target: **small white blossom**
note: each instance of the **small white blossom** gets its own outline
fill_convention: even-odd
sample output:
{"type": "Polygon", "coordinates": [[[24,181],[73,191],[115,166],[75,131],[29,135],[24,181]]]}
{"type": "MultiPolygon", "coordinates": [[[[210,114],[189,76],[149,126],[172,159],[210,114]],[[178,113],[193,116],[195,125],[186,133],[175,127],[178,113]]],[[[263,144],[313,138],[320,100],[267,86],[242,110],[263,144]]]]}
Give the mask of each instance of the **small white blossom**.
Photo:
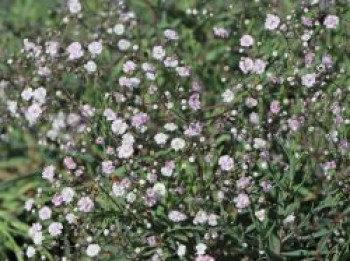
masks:
{"type": "Polygon", "coordinates": [[[87,256],[92,257],[94,257],[98,255],[101,250],[100,246],[97,244],[89,244],[86,250],[86,252],[87,256]]]}
{"type": "Polygon", "coordinates": [[[172,139],[171,143],[171,147],[176,151],[183,150],[185,148],[186,144],[185,140],[181,138],[176,138],[172,139]]]}
{"type": "Polygon", "coordinates": [[[232,90],[228,89],[226,90],[222,93],[222,98],[225,103],[229,103],[233,101],[234,99],[234,92],[232,90]]]}

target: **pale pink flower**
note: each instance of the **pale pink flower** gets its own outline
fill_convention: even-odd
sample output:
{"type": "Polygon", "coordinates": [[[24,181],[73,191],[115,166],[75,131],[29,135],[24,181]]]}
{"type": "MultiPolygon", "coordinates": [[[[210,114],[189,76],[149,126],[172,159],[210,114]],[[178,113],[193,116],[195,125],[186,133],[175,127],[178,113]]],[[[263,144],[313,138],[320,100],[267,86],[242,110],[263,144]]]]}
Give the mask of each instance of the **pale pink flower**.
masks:
{"type": "Polygon", "coordinates": [[[253,60],[247,57],[243,58],[242,58],[239,63],[239,67],[242,71],[245,75],[246,74],[251,71],[252,71],[254,67],[254,63],[253,60]]]}
{"type": "Polygon", "coordinates": [[[300,122],[298,120],[294,119],[288,119],[287,121],[289,128],[293,131],[297,131],[300,127],[300,122]]]}
{"type": "Polygon", "coordinates": [[[55,167],[56,166],[50,165],[46,167],[45,167],[42,173],[42,178],[47,180],[51,182],[53,182],[54,181],[55,167]]]}
{"type": "Polygon", "coordinates": [[[61,234],[63,229],[63,225],[61,223],[57,222],[54,222],[50,224],[48,228],[48,231],[51,236],[57,236],[61,234]]]}
{"type": "Polygon", "coordinates": [[[195,111],[199,110],[201,107],[200,95],[197,93],[195,93],[191,95],[188,101],[188,104],[191,109],[195,111]]]}
{"type": "Polygon", "coordinates": [[[25,118],[28,120],[29,124],[34,124],[40,117],[42,113],[42,110],[39,104],[37,103],[35,103],[28,107],[27,111],[25,113],[25,118]]]}
{"type": "Polygon", "coordinates": [[[98,55],[102,53],[102,51],[103,47],[101,41],[93,41],[95,42],[91,42],[88,46],[88,49],[91,54],[94,55],[98,55]]]}
{"type": "Polygon", "coordinates": [[[66,203],[66,204],[70,203],[73,199],[75,193],[73,189],[70,187],[64,187],[61,192],[62,201],[66,203]]]}
{"type": "Polygon", "coordinates": [[[78,206],[79,211],[86,212],[90,212],[94,206],[94,202],[88,197],[84,197],[80,199],[77,204],[78,206]]]}
{"type": "Polygon", "coordinates": [[[73,170],[77,168],[77,164],[75,162],[72,157],[68,156],[66,157],[65,157],[63,162],[66,168],[70,170],[73,170]]]}
{"type": "Polygon", "coordinates": [[[105,174],[109,174],[114,173],[112,172],[116,169],[115,168],[112,161],[103,161],[101,165],[102,165],[102,172],[105,174]]]}
{"type": "Polygon", "coordinates": [[[50,208],[46,206],[42,207],[38,212],[39,218],[42,220],[46,220],[51,218],[52,212],[50,208]]]}
{"type": "Polygon", "coordinates": [[[154,46],[153,49],[152,53],[154,58],[158,60],[163,60],[163,59],[165,56],[165,51],[163,47],[161,46],[154,46]]]}
{"type": "Polygon", "coordinates": [[[227,29],[220,27],[214,27],[213,30],[215,36],[221,38],[228,38],[229,34],[229,31],[227,29]]]}
{"type": "Polygon", "coordinates": [[[67,222],[70,224],[75,224],[77,221],[77,217],[72,213],[68,213],[65,218],[66,218],[67,222]]]}
{"type": "Polygon", "coordinates": [[[260,74],[264,73],[267,63],[264,61],[260,59],[258,59],[254,61],[253,69],[252,69],[256,74],[260,74]]]}
{"type": "Polygon", "coordinates": [[[280,110],[280,102],[278,101],[272,101],[270,105],[270,109],[271,113],[276,114],[278,114],[280,110]]]}
{"type": "Polygon", "coordinates": [[[118,46],[119,50],[124,51],[125,51],[131,47],[131,42],[125,39],[122,39],[118,41],[118,46]]]}
{"type": "Polygon", "coordinates": [[[179,76],[184,77],[186,77],[190,76],[190,75],[191,70],[190,67],[186,66],[179,66],[181,67],[176,67],[176,70],[179,76]]]}
{"type": "Polygon", "coordinates": [[[117,148],[118,156],[121,159],[127,159],[131,157],[132,157],[132,156],[134,152],[133,146],[129,144],[123,144],[117,148]]]}
{"type": "Polygon", "coordinates": [[[123,71],[126,73],[130,73],[134,72],[136,68],[136,64],[133,61],[129,60],[127,61],[123,64],[123,71]]]}
{"type": "Polygon", "coordinates": [[[234,167],[234,162],[233,158],[232,158],[228,155],[224,155],[220,157],[218,163],[221,169],[225,171],[229,171],[233,169],[234,167]]]}
{"type": "Polygon", "coordinates": [[[249,206],[250,204],[250,200],[247,194],[242,193],[238,195],[238,196],[234,198],[234,202],[235,202],[237,208],[239,209],[243,209],[249,206]]]}
{"type": "Polygon", "coordinates": [[[277,29],[280,23],[280,18],[278,16],[271,14],[267,14],[267,16],[265,22],[265,29],[269,30],[273,30],[277,29]]]}
{"type": "Polygon", "coordinates": [[[253,45],[254,44],[254,40],[252,36],[250,35],[243,35],[240,39],[240,45],[243,47],[249,47],[253,45]]]}
{"type": "Polygon", "coordinates": [[[310,73],[312,74],[307,74],[302,76],[301,78],[302,82],[302,86],[303,85],[307,87],[309,87],[309,88],[314,86],[316,82],[316,74],[314,73],[310,73]]]}
{"type": "Polygon", "coordinates": [[[326,28],[331,29],[335,29],[337,26],[339,22],[339,17],[334,15],[328,15],[324,20],[323,24],[326,28]]]}
{"type": "Polygon", "coordinates": [[[67,51],[69,55],[68,59],[69,58],[71,60],[75,60],[81,58],[83,56],[84,52],[80,43],[78,42],[73,42],[67,47],[67,51]]]}

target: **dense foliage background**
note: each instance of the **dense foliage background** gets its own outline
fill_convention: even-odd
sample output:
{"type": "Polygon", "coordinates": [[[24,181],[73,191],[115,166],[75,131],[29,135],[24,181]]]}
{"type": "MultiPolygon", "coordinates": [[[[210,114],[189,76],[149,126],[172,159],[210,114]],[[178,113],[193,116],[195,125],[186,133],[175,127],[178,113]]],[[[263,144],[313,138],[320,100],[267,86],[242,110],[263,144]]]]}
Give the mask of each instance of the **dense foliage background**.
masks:
{"type": "MultiPolygon", "coordinates": [[[[73,184],[87,195],[98,195],[104,189],[109,190],[129,175],[121,166],[128,165],[128,161],[112,162],[117,166],[110,180],[95,180],[95,174],[101,172],[101,165],[110,155],[98,144],[86,146],[102,136],[107,143],[115,144],[109,121],[102,117],[104,108],[112,108],[118,113],[128,110],[105,100],[105,93],[114,93],[124,65],[130,58],[139,64],[151,60],[153,46],[166,46],[181,62],[191,67],[191,81],[183,81],[180,76],[161,68],[156,83],[162,92],[168,91],[175,96],[173,114],[149,114],[157,119],[149,128],[154,134],[158,132],[157,127],[169,120],[176,122],[181,127],[198,120],[205,125],[205,145],[197,150],[192,147],[178,153],[166,148],[157,154],[157,149],[148,151],[148,137],[136,136],[146,149],[137,151],[137,157],[147,163],[173,155],[176,162],[175,172],[185,175],[186,179],[165,179],[161,185],[169,189],[169,195],[159,200],[159,204],[145,208],[141,203],[133,206],[138,212],[120,211],[119,205],[126,202],[108,198],[108,194],[95,200],[102,214],[87,215],[85,221],[94,225],[93,229],[69,230],[61,240],[50,239],[38,248],[34,261],[44,257],[50,260],[64,256],[71,260],[86,260],[84,240],[96,234],[101,246],[107,252],[95,257],[101,260],[180,260],[179,247],[186,244],[187,251],[182,260],[190,260],[203,255],[200,250],[204,241],[209,255],[217,260],[350,260],[350,177],[349,162],[350,14],[349,1],[298,1],[150,0],[125,0],[125,8],[135,13],[137,26],[131,26],[126,35],[137,43],[142,51],[121,57],[113,52],[112,46],[117,44],[115,39],[108,40],[107,47],[97,60],[99,73],[97,77],[86,73],[81,66],[61,60],[53,64],[53,81],[45,82],[48,94],[54,94],[61,82],[66,88],[61,97],[50,101],[45,118],[46,122],[39,127],[28,125],[24,119],[10,117],[4,112],[1,116],[0,185],[0,260],[27,260],[26,250],[33,245],[28,232],[35,221],[37,211],[26,211],[24,207],[29,198],[37,198],[38,210],[49,201],[60,188],[42,179],[43,168],[57,163],[63,184],[73,184]],[[61,109],[67,113],[77,111],[81,104],[88,104],[97,109],[97,117],[92,119],[92,133],[82,135],[64,130],[64,134],[71,134],[79,149],[88,149],[87,154],[77,150],[62,154],[62,146],[68,145],[61,140],[46,144],[45,136],[56,112],[61,109]],[[246,56],[267,61],[266,74],[252,76],[242,73],[241,58],[246,56]],[[86,179],[76,181],[66,176],[67,156],[71,156],[88,171],[86,179]],[[195,110],[182,112],[183,99],[188,99],[187,94],[202,93],[196,89],[196,82],[204,89],[200,113],[195,110]],[[191,220],[183,226],[169,222],[169,212],[179,205],[191,220]],[[266,14],[278,15],[284,25],[278,34],[264,29],[266,14]],[[317,72],[317,86],[306,90],[301,76],[311,72],[317,72]],[[327,15],[336,15],[340,21],[335,30],[322,28],[327,15]],[[220,217],[217,228],[206,223],[202,210],[215,213],[220,217]],[[178,43],[168,46],[163,34],[169,28],[178,32],[178,43]],[[251,35],[254,40],[253,47],[244,49],[240,40],[243,35],[251,35]],[[219,157],[226,155],[234,158],[236,169],[232,171],[229,163],[219,157]],[[304,15],[312,20],[313,26],[303,25],[300,18],[304,15]],[[270,111],[272,101],[278,101],[278,111],[276,116],[270,111]],[[107,228],[117,234],[105,240],[102,234],[107,228]],[[322,60],[325,55],[332,55],[332,66],[322,60]],[[143,219],[153,222],[153,228],[149,230],[143,219]],[[222,201],[217,200],[221,192],[228,196],[222,201]],[[185,95],[172,90],[183,87],[185,95]],[[188,163],[195,154],[195,167],[188,163]],[[222,98],[228,100],[229,105],[222,106],[222,98]],[[185,191],[184,197],[177,191],[181,188],[185,191]],[[251,202],[244,202],[247,194],[251,202]],[[231,88],[235,94],[225,92],[231,88]]],[[[0,90],[22,106],[20,96],[24,89],[41,81],[31,76],[31,69],[37,65],[21,53],[24,39],[39,43],[54,39],[66,47],[73,41],[88,43],[100,37],[109,39],[108,29],[118,18],[108,16],[108,11],[118,13],[117,1],[83,0],[83,18],[70,17],[65,2],[49,0],[14,0],[0,2],[0,90]],[[73,22],[65,23],[63,17],[69,17],[73,22]],[[21,78],[30,79],[29,84],[21,82],[21,78]]],[[[133,182],[137,192],[146,190],[139,180],[148,177],[145,170],[140,167],[133,182]]],[[[144,95],[151,105],[162,103],[162,99],[157,100],[144,95]]],[[[3,98],[1,105],[5,111],[6,105],[3,98]]],[[[63,211],[56,216],[63,220],[63,211]]]]}

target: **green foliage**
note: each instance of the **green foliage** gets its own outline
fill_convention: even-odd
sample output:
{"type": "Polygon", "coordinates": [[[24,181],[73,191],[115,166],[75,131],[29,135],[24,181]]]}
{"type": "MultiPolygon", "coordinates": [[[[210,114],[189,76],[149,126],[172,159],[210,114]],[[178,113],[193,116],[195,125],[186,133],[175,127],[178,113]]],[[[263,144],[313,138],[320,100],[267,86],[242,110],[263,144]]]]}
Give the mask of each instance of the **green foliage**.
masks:
{"type": "MultiPolygon", "coordinates": [[[[274,180],[274,185],[268,199],[270,206],[267,219],[261,222],[253,215],[256,210],[252,207],[242,216],[238,216],[235,209],[221,207],[220,211],[228,225],[223,231],[218,231],[236,253],[228,253],[232,261],[248,256],[253,260],[261,260],[259,251],[263,252],[268,260],[348,260],[350,253],[349,195],[341,193],[337,183],[332,184],[318,176],[319,164],[327,158],[322,153],[326,150],[336,154],[338,149],[322,134],[329,133],[332,119],[329,110],[331,96],[336,88],[350,86],[350,79],[346,73],[338,75],[337,84],[329,88],[328,95],[314,110],[324,109],[324,121],[320,122],[310,110],[310,121],[316,124],[316,131],[311,134],[306,131],[301,135],[291,135],[286,139],[281,139],[271,145],[276,152],[267,168],[258,167],[254,170],[264,179],[274,180]],[[283,219],[298,212],[295,226],[284,235],[283,219]],[[337,230],[346,231],[345,242],[330,249],[327,244],[338,241],[337,230]],[[306,153],[302,146],[315,148],[312,154],[306,153]],[[281,171],[280,161],[288,165],[287,171],[281,171]],[[245,243],[249,243],[248,250],[241,247],[245,243]]],[[[238,77],[237,64],[240,58],[237,52],[238,38],[229,42],[235,52],[227,51],[227,42],[217,42],[211,33],[213,24],[219,23],[234,32],[240,30],[255,36],[262,36],[263,47],[259,49],[259,56],[270,57],[272,52],[283,53],[297,51],[301,44],[283,35],[271,37],[260,29],[264,19],[257,5],[266,9],[270,1],[232,1],[233,8],[227,11],[227,1],[201,1],[197,0],[161,1],[142,1],[137,0],[127,2],[144,24],[137,40],[140,47],[152,46],[160,41],[159,32],[170,27],[176,29],[180,36],[179,49],[184,60],[194,63],[193,70],[211,90],[204,102],[208,107],[216,105],[217,100],[210,95],[223,92],[221,77],[238,77]],[[187,8],[215,10],[215,15],[202,19],[186,15],[187,8]],[[221,65],[227,65],[235,69],[229,72],[224,72],[221,65]],[[246,25],[243,18],[252,20],[246,25]]],[[[15,124],[2,129],[8,136],[8,140],[2,144],[0,154],[0,260],[12,259],[23,260],[23,250],[28,238],[28,223],[30,219],[23,209],[24,200],[35,194],[36,189],[43,185],[38,173],[43,163],[58,160],[56,150],[44,151],[34,147],[32,137],[36,133],[24,133],[20,126],[15,124]]],[[[57,1],[33,0],[16,0],[0,3],[0,57],[7,59],[18,52],[25,37],[44,34],[47,26],[66,30],[61,41],[74,40],[75,34],[61,24],[56,11],[57,1]]],[[[106,101],[102,93],[95,92],[100,88],[108,91],[113,89],[125,59],[120,59],[107,51],[99,58],[102,63],[111,64],[108,75],[103,76],[102,82],[90,76],[84,79],[72,72],[64,73],[59,80],[73,99],[67,101],[85,102],[101,109],[106,101]]],[[[172,225],[167,219],[167,200],[146,214],[157,220],[156,228],[172,251],[176,251],[177,242],[195,245],[204,232],[202,227],[172,225]]],[[[178,165],[176,171],[186,178],[179,180],[193,196],[201,190],[211,190],[215,166],[200,161],[194,165],[178,165]],[[198,168],[202,176],[198,178],[198,168]]],[[[95,189],[103,192],[96,200],[105,212],[95,218],[106,228],[115,223],[106,213],[116,216],[123,214],[122,202],[111,198],[108,191],[103,191],[111,184],[107,183],[95,189]]],[[[335,53],[345,71],[350,71],[349,49],[349,23],[336,32],[337,36],[319,39],[319,47],[327,50],[329,45],[342,46],[345,55],[335,53]]],[[[293,92],[283,85],[278,91],[272,90],[258,97],[259,103],[258,113],[263,117],[271,97],[281,100],[293,97],[295,102],[292,113],[297,114],[301,112],[300,100],[304,94],[300,91],[293,92]]],[[[90,176],[97,167],[97,160],[104,156],[96,145],[89,156],[83,153],[74,155],[77,160],[87,164],[90,176]]],[[[213,146],[219,156],[232,145],[230,130],[223,130],[222,134],[213,140],[213,146]]],[[[127,244],[121,237],[118,247],[112,242],[104,247],[115,255],[113,260],[126,260],[127,244]]],[[[98,20],[92,15],[99,7],[99,0],[88,0],[83,2],[87,10],[84,15],[89,17],[85,26],[89,27],[98,20]]],[[[339,173],[334,173],[332,177],[344,183],[349,182],[349,160],[347,155],[342,158],[339,173]]],[[[297,60],[281,60],[276,62],[276,73],[283,72],[287,77],[293,74],[293,65],[297,60]]],[[[107,124],[103,119],[95,122],[94,132],[112,141],[107,124]]],[[[165,72],[157,80],[160,87],[173,91],[174,76],[165,72]]],[[[286,14],[297,5],[296,1],[274,1],[276,10],[286,14]]],[[[225,113],[224,109],[215,107],[204,112],[202,116],[213,124],[216,116],[225,113]]],[[[191,198],[174,197],[169,201],[178,203],[186,202],[192,214],[197,210],[191,198]]],[[[170,150],[145,155],[142,161],[151,162],[155,158],[161,158],[169,154],[170,150]]],[[[334,7],[344,17],[350,17],[350,10],[341,1],[334,7]]],[[[126,165],[113,172],[114,178],[121,178],[128,174],[126,165]]],[[[141,249],[145,260],[153,255],[157,249],[151,247],[141,249]]],[[[241,107],[240,101],[250,94],[248,90],[241,93],[233,106],[241,107]]],[[[338,131],[340,136],[349,139],[349,129],[344,125],[338,131]]],[[[0,73],[7,76],[13,72],[1,65],[0,73]]],[[[172,117],[181,120],[181,112],[175,108],[172,117]]],[[[233,144],[242,155],[246,152],[244,146],[233,144]]],[[[350,107],[346,106],[344,114],[350,117],[350,107]]],[[[117,231],[122,231],[122,220],[118,221],[117,231]]],[[[251,48],[252,57],[258,54],[258,50],[251,48]]],[[[242,118],[239,122],[248,126],[247,119],[242,118]]],[[[67,247],[65,256],[74,256],[67,247]]],[[[260,81],[269,88],[267,78],[260,81]]],[[[138,217],[129,217],[135,223],[139,222],[138,217]]],[[[81,40],[87,37],[82,29],[81,40]]],[[[140,167],[140,175],[145,176],[140,167]]],[[[151,99],[144,94],[144,99],[151,99]]],[[[43,252],[50,259],[50,254],[43,252]]]]}

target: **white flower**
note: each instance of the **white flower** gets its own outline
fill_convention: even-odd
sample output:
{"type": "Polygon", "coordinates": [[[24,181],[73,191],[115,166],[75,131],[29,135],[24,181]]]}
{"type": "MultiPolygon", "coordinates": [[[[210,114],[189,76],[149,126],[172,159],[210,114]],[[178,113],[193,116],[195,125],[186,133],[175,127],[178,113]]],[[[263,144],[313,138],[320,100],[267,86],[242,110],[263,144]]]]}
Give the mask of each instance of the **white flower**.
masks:
{"type": "Polygon", "coordinates": [[[120,183],[113,183],[112,187],[112,191],[115,196],[117,197],[121,197],[125,195],[126,191],[125,187],[120,183]]]}
{"type": "Polygon", "coordinates": [[[218,222],[217,224],[217,221],[219,217],[219,216],[214,214],[210,214],[208,217],[208,224],[211,226],[217,226],[218,222]]]}
{"type": "Polygon", "coordinates": [[[84,197],[80,199],[77,204],[78,206],[79,211],[86,212],[90,212],[94,206],[94,202],[88,197],[84,197]]]}
{"type": "Polygon", "coordinates": [[[307,74],[302,76],[302,85],[303,85],[310,88],[311,87],[313,87],[316,82],[316,77],[315,73],[310,73],[312,74],[307,74]]]}
{"type": "Polygon", "coordinates": [[[26,118],[29,122],[31,124],[35,123],[41,115],[42,114],[42,110],[39,104],[35,103],[29,107],[25,113],[25,116],[26,118]]]}
{"type": "Polygon", "coordinates": [[[176,70],[179,76],[184,77],[188,77],[190,74],[190,67],[184,66],[179,66],[181,67],[176,67],[176,70]]]}
{"type": "Polygon", "coordinates": [[[203,243],[200,243],[196,245],[196,254],[199,255],[204,255],[206,250],[207,250],[207,246],[203,243]]]}
{"type": "Polygon", "coordinates": [[[280,23],[280,18],[278,16],[271,14],[267,14],[267,16],[265,22],[265,29],[269,30],[273,30],[277,29],[280,23]]]}
{"type": "Polygon", "coordinates": [[[175,210],[173,210],[169,212],[168,217],[171,221],[176,222],[176,223],[181,222],[187,219],[187,216],[183,213],[179,211],[175,210]]]}
{"type": "Polygon", "coordinates": [[[245,100],[245,105],[250,108],[256,107],[258,105],[258,101],[256,99],[249,97],[245,100]]]}
{"type": "Polygon", "coordinates": [[[229,171],[233,169],[234,167],[234,161],[232,157],[231,159],[231,157],[227,155],[224,155],[220,157],[218,163],[219,164],[221,169],[225,171],[229,171]]]}
{"type": "Polygon", "coordinates": [[[79,13],[81,10],[81,5],[79,1],[80,0],[68,0],[67,5],[68,3],[68,8],[70,12],[70,13],[75,14],[79,13]]]}
{"type": "Polygon", "coordinates": [[[283,221],[283,224],[286,225],[292,224],[295,220],[295,215],[293,214],[288,215],[283,221]]]}
{"type": "Polygon", "coordinates": [[[91,42],[88,46],[88,49],[91,54],[93,55],[97,55],[101,54],[102,50],[102,45],[101,41],[93,41],[95,42],[91,42]]]}
{"type": "Polygon", "coordinates": [[[121,35],[123,34],[125,30],[125,26],[122,24],[116,24],[113,28],[113,32],[117,35],[121,35]]]}
{"type": "Polygon", "coordinates": [[[44,66],[39,66],[38,71],[37,70],[38,75],[43,77],[47,76],[51,74],[51,71],[48,67],[44,66]]]}
{"type": "Polygon", "coordinates": [[[29,235],[32,239],[34,244],[37,245],[41,245],[44,238],[42,232],[42,227],[40,223],[33,223],[29,230],[29,235]]]}
{"type": "Polygon", "coordinates": [[[26,101],[28,101],[32,98],[33,94],[33,89],[29,87],[29,88],[24,89],[21,94],[22,99],[26,101]]]}
{"type": "Polygon", "coordinates": [[[164,126],[165,129],[172,132],[173,131],[177,130],[178,126],[174,123],[166,123],[164,126]]]}
{"type": "Polygon", "coordinates": [[[154,137],[154,139],[158,145],[162,145],[166,143],[169,136],[167,134],[161,133],[157,133],[154,137]]]}
{"type": "Polygon", "coordinates": [[[94,257],[98,255],[101,249],[99,245],[97,244],[89,244],[86,250],[86,252],[87,256],[92,257],[94,257]]]}
{"type": "Polygon", "coordinates": [[[265,209],[260,209],[262,210],[255,211],[255,215],[260,222],[262,222],[265,218],[265,213],[266,213],[265,209]]]}
{"type": "Polygon", "coordinates": [[[113,121],[111,128],[113,133],[115,133],[119,135],[121,135],[125,133],[128,127],[128,124],[126,123],[121,119],[117,119],[113,121]]]}
{"type": "Polygon", "coordinates": [[[164,65],[167,67],[171,67],[173,68],[178,66],[178,61],[177,57],[173,56],[169,57],[165,57],[167,58],[164,60],[164,65]]]}
{"type": "Polygon", "coordinates": [[[48,55],[53,56],[57,55],[57,53],[59,48],[59,44],[58,42],[50,41],[45,43],[46,48],[45,50],[46,54],[50,54],[48,55]]]}
{"type": "Polygon", "coordinates": [[[129,203],[133,203],[136,199],[136,194],[132,192],[129,192],[126,196],[126,201],[129,203]]]}
{"type": "Polygon", "coordinates": [[[45,102],[46,97],[46,93],[47,93],[45,88],[41,87],[40,87],[36,89],[32,92],[32,96],[34,100],[40,104],[46,103],[45,102]]]}
{"type": "Polygon", "coordinates": [[[41,208],[38,213],[40,219],[42,220],[46,220],[51,218],[52,212],[50,208],[46,206],[45,206],[41,208]]]}
{"type": "Polygon", "coordinates": [[[254,138],[254,143],[253,147],[256,149],[262,149],[266,147],[267,143],[264,139],[258,138],[254,138]]]}
{"type": "Polygon", "coordinates": [[[196,214],[196,215],[193,221],[193,224],[197,225],[200,224],[205,224],[207,222],[208,218],[208,216],[206,212],[202,210],[199,210],[196,214]]]}
{"type": "Polygon", "coordinates": [[[69,224],[75,224],[77,220],[77,218],[73,213],[69,213],[66,215],[66,219],[69,224]]]}
{"type": "Polygon", "coordinates": [[[16,101],[8,100],[6,106],[7,106],[7,110],[12,114],[16,114],[18,106],[17,102],[16,101]]]}
{"type": "Polygon", "coordinates": [[[179,37],[176,31],[175,31],[171,29],[167,29],[164,31],[164,35],[167,39],[172,40],[177,40],[179,37]]]}
{"type": "Polygon", "coordinates": [[[153,188],[156,192],[157,194],[161,196],[165,196],[167,192],[165,185],[162,183],[156,183],[153,187],[153,188]]]}
{"type": "Polygon", "coordinates": [[[124,51],[130,48],[131,44],[130,41],[129,41],[125,39],[121,39],[120,41],[119,39],[118,46],[119,50],[124,51]]]}
{"type": "Polygon", "coordinates": [[[165,55],[165,51],[162,46],[157,46],[153,47],[153,52],[152,50],[153,56],[154,58],[158,60],[162,60],[163,59],[165,55]]]}
{"type": "Polygon", "coordinates": [[[125,133],[124,135],[123,133],[122,140],[122,144],[124,145],[128,145],[132,146],[134,144],[135,140],[134,136],[130,133],[125,133]]]}
{"type": "Polygon", "coordinates": [[[176,151],[182,150],[184,149],[186,144],[184,139],[180,138],[176,138],[172,139],[171,143],[171,147],[176,151]]]}
{"type": "Polygon", "coordinates": [[[233,101],[234,99],[234,92],[232,90],[228,89],[224,91],[221,96],[222,96],[222,98],[225,103],[229,103],[233,101]]]}
{"type": "Polygon", "coordinates": [[[84,66],[84,68],[88,71],[86,72],[92,73],[96,71],[97,70],[97,66],[95,62],[90,60],[90,61],[87,62],[84,66]]]}
{"type": "Polygon", "coordinates": [[[181,244],[178,246],[177,253],[177,255],[181,258],[185,256],[186,252],[186,246],[181,244]]]}
{"type": "Polygon", "coordinates": [[[36,245],[41,245],[43,240],[44,240],[44,237],[42,232],[40,231],[41,232],[37,232],[32,236],[33,242],[36,245]]]}
{"type": "Polygon", "coordinates": [[[29,258],[31,258],[35,256],[36,251],[34,247],[30,246],[29,245],[26,251],[26,256],[29,258]]]}
{"type": "Polygon", "coordinates": [[[131,145],[125,144],[127,145],[121,144],[123,145],[117,148],[118,153],[118,157],[121,159],[125,159],[129,158],[133,155],[134,151],[133,147],[131,145]]]}
{"type": "Polygon", "coordinates": [[[61,223],[57,222],[54,222],[50,224],[48,228],[48,231],[51,236],[57,236],[61,234],[62,233],[63,225],[61,223]]]}
{"type": "Polygon", "coordinates": [[[73,189],[70,187],[64,187],[61,192],[61,196],[64,203],[65,202],[67,204],[71,202],[73,199],[75,193],[73,189]]]}

